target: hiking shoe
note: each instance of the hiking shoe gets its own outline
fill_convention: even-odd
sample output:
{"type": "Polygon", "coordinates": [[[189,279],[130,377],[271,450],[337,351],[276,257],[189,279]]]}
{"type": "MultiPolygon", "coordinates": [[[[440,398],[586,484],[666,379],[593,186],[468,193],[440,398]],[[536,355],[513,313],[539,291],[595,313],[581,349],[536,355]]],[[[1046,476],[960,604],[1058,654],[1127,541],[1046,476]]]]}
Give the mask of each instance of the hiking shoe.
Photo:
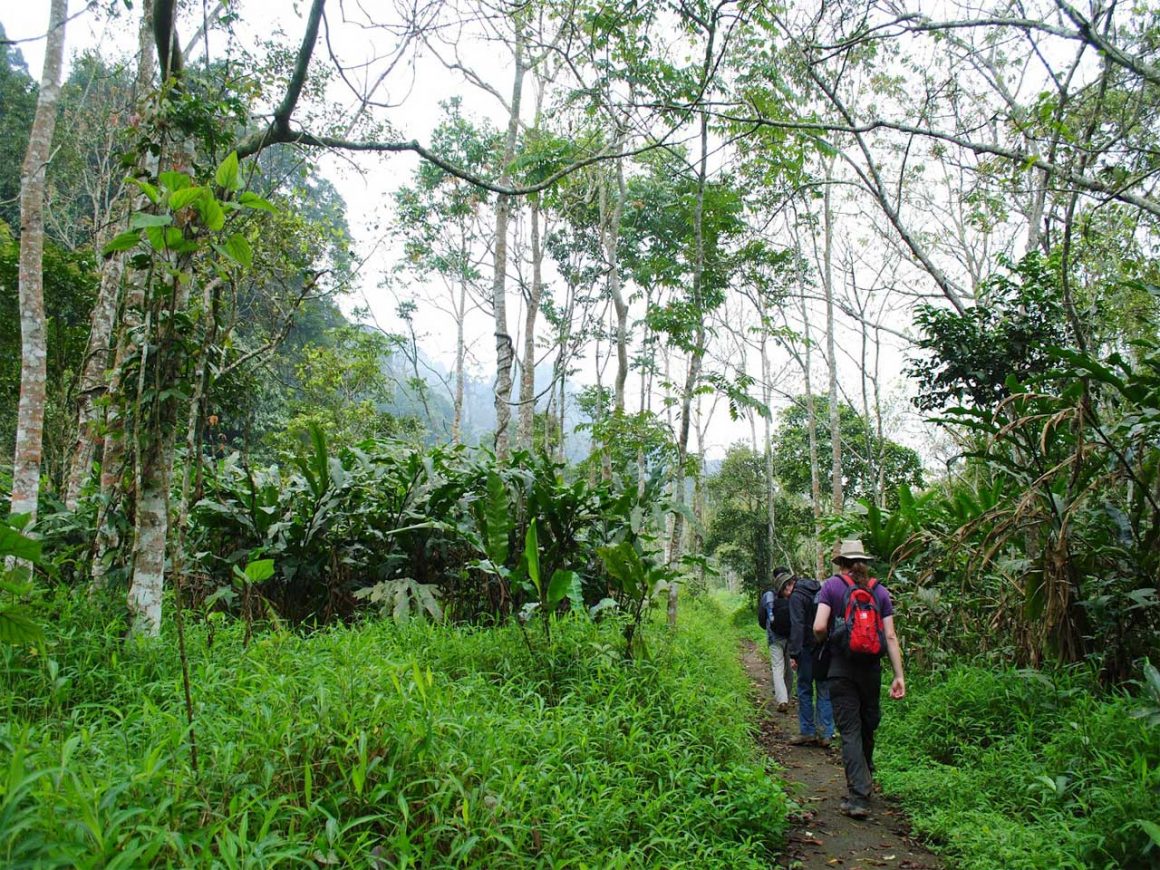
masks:
{"type": "Polygon", "coordinates": [[[779,713],[783,713],[787,712],[788,706],[788,702],[781,702],[777,704],[777,709],[779,713]]]}
{"type": "Polygon", "coordinates": [[[801,734],[792,736],[788,741],[788,744],[793,746],[810,745],[816,743],[816,739],[813,735],[801,734]]]}
{"type": "Polygon", "coordinates": [[[818,745],[823,748],[829,748],[831,745],[831,738],[824,737],[819,735],[816,739],[818,745]]]}
{"type": "Polygon", "coordinates": [[[842,803],[841,810],[846,816],[856,819],[865,819],[869,817],[871,813],[869,806],[862,802],[858,801],[851,801],[845,798],[842,803]]]}

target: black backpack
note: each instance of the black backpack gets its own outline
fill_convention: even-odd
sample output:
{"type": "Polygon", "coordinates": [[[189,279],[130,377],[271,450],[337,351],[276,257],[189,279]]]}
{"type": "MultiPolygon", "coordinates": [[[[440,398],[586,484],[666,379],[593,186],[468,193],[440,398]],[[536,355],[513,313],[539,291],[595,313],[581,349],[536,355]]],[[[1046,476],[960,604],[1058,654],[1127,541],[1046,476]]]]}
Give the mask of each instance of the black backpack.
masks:
{"type": "Polygon", "coordinates": [[[778,597],[773,604],[773,614],[769,627],[773,634],[784,638],[788,638],[791,630],[791,621],[789,603],[788,599],[783,597],[778,597]]]}
{"type": "Polygon", "coordinates": [[[771,590],[767,590],[759,594],[757,609],[757,620],[760,627],[768,631],[769,627],[770,619],[774,609],[774,594],[771,590]]]}

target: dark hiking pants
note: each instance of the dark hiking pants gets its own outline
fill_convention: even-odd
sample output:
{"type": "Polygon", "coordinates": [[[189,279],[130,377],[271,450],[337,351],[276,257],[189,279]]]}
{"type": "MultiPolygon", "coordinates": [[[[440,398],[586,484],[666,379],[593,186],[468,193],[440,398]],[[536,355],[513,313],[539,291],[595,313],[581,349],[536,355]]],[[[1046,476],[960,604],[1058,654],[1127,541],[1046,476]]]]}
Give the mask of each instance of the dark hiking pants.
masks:
{"type": "Polygon", "coordinates": [[[881,719],[880,702],[880,669],[876,669],[851,676],[835,676],[828,682],[835,723],[841,734],[842,755],[850,798],[859,802],[867,802],[871,795],[874,733],[881,719]]]}

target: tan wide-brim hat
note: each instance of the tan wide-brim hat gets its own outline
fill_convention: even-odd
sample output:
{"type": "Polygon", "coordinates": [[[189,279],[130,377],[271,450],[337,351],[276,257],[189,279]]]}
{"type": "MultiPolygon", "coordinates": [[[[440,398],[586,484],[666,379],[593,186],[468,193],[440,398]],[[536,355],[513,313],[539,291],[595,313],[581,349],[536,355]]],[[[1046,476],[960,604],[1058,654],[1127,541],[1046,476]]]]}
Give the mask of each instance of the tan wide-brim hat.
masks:
{"type": "Polygon", "coordinates": [[[873,557],[865,552],[862,543],[859,539],[847,539],[842,541],[837,554],[834,558],[835,562],[844,560],[851,561],[872,561],[873,557]]]}

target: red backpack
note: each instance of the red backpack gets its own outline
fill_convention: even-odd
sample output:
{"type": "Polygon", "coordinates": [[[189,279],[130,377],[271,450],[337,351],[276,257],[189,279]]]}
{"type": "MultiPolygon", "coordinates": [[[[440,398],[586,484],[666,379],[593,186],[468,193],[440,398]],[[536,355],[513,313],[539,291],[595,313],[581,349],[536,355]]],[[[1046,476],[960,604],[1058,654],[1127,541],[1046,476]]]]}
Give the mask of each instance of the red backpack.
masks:
{"type": "Polygon", "coordinates": [[[873,591],[878,581],[871,577],[865,587],[858,586],[850,575],[842,573],[841,578],[847,587],[844,598],[842,612],[838,614],[834,634],[841,654],[857,657],[881,657],[887,652],[884,625],[877,599],[873,591]]]}

